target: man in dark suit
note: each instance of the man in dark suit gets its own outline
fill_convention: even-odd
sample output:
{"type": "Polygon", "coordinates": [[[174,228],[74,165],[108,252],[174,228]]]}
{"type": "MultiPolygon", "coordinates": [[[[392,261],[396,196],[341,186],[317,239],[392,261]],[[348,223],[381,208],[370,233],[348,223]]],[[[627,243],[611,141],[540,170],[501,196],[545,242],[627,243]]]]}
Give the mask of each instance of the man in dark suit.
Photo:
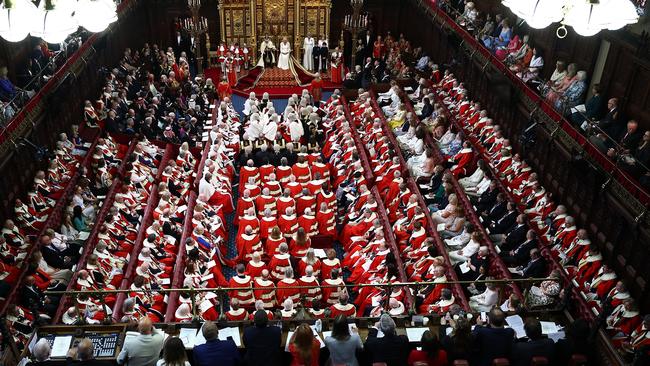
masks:
{"type": "Polygon", "coordinates": [[[293,166],[297,161],[297,157],[298,157],[296,152],[294,149],[294,144],[292,143],[287,143],[286,148],[282,153],[282,158],[286,158],[288,166],[293,166]]]}
{"type": "Polygon", "coordinates": [[[378,330],[373,328],[369,329],[369,333],[364,347],[372,364],[377,363],[384,363],[388,366],[399,366],[406,365],[410,349],[409,341],[407,337],[403,335],[399,336],[396,333],[396,325],[392,318],[387,314],[383,314],[376,326],[385,336],[381,338],[377,338],[378,330]]]}
{"type": "Polygon", "coordinates": [[[202,333],[207,342],[193,348],[194,366],[207,366],[214,365],[217,360],[219,365],[230,366],[237,366],[240,361],[239,351],[234,341],[230,338],[224,341],[220,340],[218,337],[218,330],[217,325],[210,321],[206,321],[202,327],[202,333]]]}
{"type": "Polygon", "coordinates": [[[513,277],[526,278],[540,278],[545,276],[547,267],[546,264],[545,259],[542,257],[537,248],[530,250],[530,259],[525,266],[518,267],[518,272],[512,274],[513,277]]]}
{"type": "Polygon", "coordinates": [[[618,136],[622,131],[624,127],[621,121],[618,105],[618,99],[616,98],[609,99],[607,104],[608,112],[601,120],[597,122],[596,126],[606,134],[610,136],[618,136]]]}
{"type": "Polygon", "coordinates": [[[258,310],[254,316],[254,325],[244,329],[243,336],[243,343],[247,351],[244,357],[246,364],[250,366],[274,365],[278,365],[280,361],[279,358],[282,334],[280,327],[268,326],[268,314],[263,310],[258,310]]]}
{"type": "Polygon", "coordinates": [[[515,343],[512,350],[511,363],[514,366],[527,366],[531,364],[533,357],[545,357],[547,360],[549,365],[554,365],[555,353],[555,343],[550,339],[543,337],[541,324],[539,320],[535,318],[530,318],[525,320],[524,328],[528,341],[515,343]]]}
{"type": "Polygon", "coordinates": [[[55,244],[48,235],[43,235],[40,240],[41,244],[41,251],[43,258],[49,266],[59,269],[71,269],[77,262],[80,256],[78,246],[73,247],[59,240],[55,244]],[[74,248],[76,248],[76,253],[74,249],[74,248]]]}
{"type": "Polygon", "coordinates": [[[496,181],[493,180],[490,184],[489,188],[478,197],[470,200],[471,202],[476,208],[477,213],[482,216],[484,220],[489,218],[488,213],[491,213],[495,220],[506,211],[507,207],[506,194],[499,192],[496,181]],[[495,208],[496,204],[500,204],[499,206],[495,208]]]}
{"type": "Polygon", "coordinates": [[[46,296],[35,284],[35,278],[31,275],[26,277],[24,286],[19,292],[21,305],[29,309],[34,309],[38,311],[43,311],[52,317],[58,308],[58,298],[46,296]]]}
{"type": "Polygon", "coordinates": [[[538,247],[538,242],[536,233],[532,230],[528,230],[525,237],[525,241],[522,242],[512,249],[508,250],[504,250],[504,246],[501,246],[502,251],[501,254],[503,260],[506,265],[510,267],[516,267],[528,262],[530,259],[530,251],[538,247]]]}
{"type": "Polygon", "coordinates": [[[259,152],[255,153],[254,158],[255,166],[259,167],[269,162],[270,160],[270,155],[268,151],[268,146],[265,144],[261,144],[259,152]]]}
{"type": "Polygon", "coordinates": [[[176,31],[176,32],[173,38],[173,42],[172,46],[174,53],[175,57],[177,58],[180,56],[181,52],[185,51],[185,52],[189,51],[189,47],[188,43],[186,39],[181,33],[180,31],[176,31]]]}
{"type": "MultiPolygon", "coordinates": [[[[491,235],[491,239],[498,245],[500,245],[502,250],[510,250],[517,246],[526,239],[526,235],[528,228],[526,221],[526,216],[523,214],[521,214],[516,217],[516,221],[506,230],[504,234],[491,235]]],[[[492,229],[489,230],[492,232],[492,229]]]]}
{"type": "Polygon", "coordinates": [[[500,217],[496,220],[489,224],[488,228],[490,233],[494,235],[502,235],[510,230],[516,223],[518,213],[514,202],[507,202],[506,206],[507,208],[506,212],[500,217]]]}
{"type": "Polygon", "coordinates": [[[421,119],[424,119],[429,117],[430,116],[431,116],[434,111],[433,105],[432,104],[428,97],[424,97],[426,98],[423,98],[423,104],[424,104],[419,115],[417,116],[421,119]]]}
{"type": "Polygon", "coordinates": [[[616,141],[618,145],[608,151],[608,155],[611,156],[618,154],[624,153],[626,154],[636,149],[643,136],[641,132],[638,129],[638,122],[634,120],[630,120],[627,124],[627,129],[622,133],[616,141]]]}
{"type": "Polygon", "coordinates": [[[473,332],[475,336],[476,344],[478,351],[476,361],[476,365],[483,366],[490,366],[495,358],[509,358],[511,353],[513,342],[515,339],[515,333],[513,329],[509,328],[505,328],[505,314],[500,308],[494,308],[488,314],[488,324],[486,327],[478,322],[473,332]]]}

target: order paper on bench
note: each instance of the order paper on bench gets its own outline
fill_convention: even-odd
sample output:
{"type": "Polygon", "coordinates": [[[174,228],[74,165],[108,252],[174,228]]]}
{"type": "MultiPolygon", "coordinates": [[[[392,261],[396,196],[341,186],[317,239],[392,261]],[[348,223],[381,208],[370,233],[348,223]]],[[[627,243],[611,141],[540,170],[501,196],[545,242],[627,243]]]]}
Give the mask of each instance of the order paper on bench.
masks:
{"type": "Polygon", "coordinates": [[[179,337],[182,341],[186,349],[190,349],[194,347],[195,341],[197,334],[197,329],[193,328],[181,328],[180,331],[179,337]]]}
{"type": "Polygon", "coordinates": [[[506,317],[506,322],[509,326],[511,328],[515,331],[517,338],[522,338],[526,336],[524,328],[524,323],[522,318],[518,315],[514,315],[506,317]]]}
{"type": "Polygon", "coordinates": [[[560,328],[556,323],[552,322],[545,321],[541,321],[542,334],[549,335],[547,334],[558,333],[560,330],[560,328]]]}
{"type": "Polygon", "coordinates": [[[406,328],[406,334],[410,342],[417,342],[421,341],[422,336],[424,332],[425,332],[430,329],[427,327],[418,327],[416,328],[406,328]]]}
{"type": "Polygon", "coordinates": [[[228,328],[219,329],[218,338],[221,340],[225,340],[229,339],[227,338],[231,336],[235,344],[239,347],[241,347],[241,341],[240,332],[238,327],[226,327],[228,328]]]}
{"type": "Polygon", "coordinates": [[[51,348],[51,352],[50,357],[55,358],[66,357],[71,345],[72,340],[73,338],[71,334],[67,336],[59,336],[55,337],[51,348]]]}

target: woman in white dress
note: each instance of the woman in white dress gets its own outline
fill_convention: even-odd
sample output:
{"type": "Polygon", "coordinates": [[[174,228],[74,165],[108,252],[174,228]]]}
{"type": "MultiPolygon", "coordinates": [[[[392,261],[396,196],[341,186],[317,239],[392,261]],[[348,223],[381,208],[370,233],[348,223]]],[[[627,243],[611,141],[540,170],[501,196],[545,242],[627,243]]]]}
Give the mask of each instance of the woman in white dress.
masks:
{"type": "Polygon", "coordinates": [[[491,310],[497,303],[498,299],[498,290],[495,285],[491,283],[487,283],[485,291],[483,293],[476,295],[470,297],[469,304],[471,309],[477,312],[487,312],[491,310]]]}
{"type": "Polygon", "coordinates": [[[312,71],[314,66],[313,59],[313,49],[315,42],[314,38],[308,35],[304,40],[303,46],[304,50],[303,63],[303,67],[307,70],[312,71]]]}
{"type": "Polygon", "coordinates": [[[474,173],[470,176],[462,178],[458,180],[459,183],[466,191],[469,190],[475,191],[478,184],[482,181],[485,176],[485,172],[487,171],[487,167],[484,160],[479,160],[477,163],[477,168],[474,173]]]}
{"type": "Polygon", "coordinates": [[[277,67],[283,70],[288,70],[289,68],[291,48],[290,42],[289,44],[288,40],[285,36],[280,44],[280,53],[277,67]]]}

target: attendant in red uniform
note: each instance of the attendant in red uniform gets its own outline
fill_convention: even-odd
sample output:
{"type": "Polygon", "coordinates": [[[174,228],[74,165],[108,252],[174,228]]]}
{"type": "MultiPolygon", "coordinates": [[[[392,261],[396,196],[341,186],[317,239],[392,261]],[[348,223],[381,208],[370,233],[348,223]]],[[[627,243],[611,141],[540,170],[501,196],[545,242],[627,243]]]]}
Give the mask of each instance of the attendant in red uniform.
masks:
{"type": "Polygon", "coordinates": [[[232,94],[232,91],[231,86],[228,81],[227,78],[223,77],[217,88],[217,92],[220,100],[224,100],[226,98],[230,98],[232,94]]]}
{"type": "Polygon", "coordinates": [[[322,94],[323,82],[320,73],[317,73],[315,78],[311,81],[310,89],[313,99],[315,105],[318,106],[322,98],[322,94]]]}

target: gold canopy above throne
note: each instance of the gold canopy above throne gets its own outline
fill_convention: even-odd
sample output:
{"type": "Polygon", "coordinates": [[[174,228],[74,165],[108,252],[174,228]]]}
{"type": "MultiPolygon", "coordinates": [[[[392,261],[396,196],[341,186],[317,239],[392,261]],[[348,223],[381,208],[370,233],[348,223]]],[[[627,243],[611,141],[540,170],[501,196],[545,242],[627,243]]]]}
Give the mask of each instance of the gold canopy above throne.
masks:
{"type": "Polygon", "coordinates": [[[269,36],[277,46],[283,37],[287,37],[292,44],[295,58],[299,58],[304,39],[308,34],[317,39],[328,39],[330,27],[331,0],[219,0],[220,27],[221,33],[217,39],[229,45],[236,43],[242,45],[246,43],[256,56],[259,45],[265,36],[269,36]]]}

